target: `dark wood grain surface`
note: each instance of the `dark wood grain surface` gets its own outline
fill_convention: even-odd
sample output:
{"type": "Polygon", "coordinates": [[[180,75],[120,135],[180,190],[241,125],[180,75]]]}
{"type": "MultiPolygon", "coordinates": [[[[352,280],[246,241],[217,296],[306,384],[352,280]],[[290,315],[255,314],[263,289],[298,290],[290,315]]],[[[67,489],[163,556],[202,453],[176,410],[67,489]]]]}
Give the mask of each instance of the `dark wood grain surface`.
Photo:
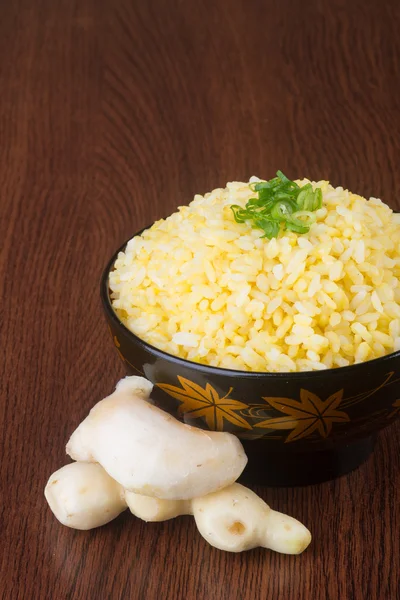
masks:
{"type": "Polygon", "coordinates": [[[306,488],[257,490],[273,507],[301,519],[313,532],[314,542],[307,552],[299,557],[281,556],[261,549],[235,556],[212,549],[199,536],[190,517],[148,526],[127,514],[94,532],[77,532],[60,526],[44,502],[43,489],[50,474],[67,461],[63,448],[69,435],[94,403],[109,392],[124,371],[109,339],[99,302],[98,281],[108,257],[131,233],[189,201],[193,195],[254,174],[269,177],[279,168],[289,175],[325,178],[368,196],[374,194],[400,210],[400,12],[398,0],[309,0],[191,0],[15,0],[0,3],[0,120],[1,282],[0,519],[0,597],[5,600],[159,600],[252,600],[394,600],[400,597],[400,428],[398,423],[380,435],[374,456],[357,471],[337,481],[306,488]]]}

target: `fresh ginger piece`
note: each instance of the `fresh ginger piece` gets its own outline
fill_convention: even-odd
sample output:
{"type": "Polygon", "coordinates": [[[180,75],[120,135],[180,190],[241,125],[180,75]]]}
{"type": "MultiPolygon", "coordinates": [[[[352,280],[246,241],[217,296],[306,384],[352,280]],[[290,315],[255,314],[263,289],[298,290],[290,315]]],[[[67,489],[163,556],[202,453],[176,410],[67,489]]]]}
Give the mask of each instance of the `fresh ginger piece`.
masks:
{"type": "MultiPolygon", "coordinates": [[[[137,397],[149,401],[150,394],[153,388],[153,384],[145,378],[137,376],[128,376],[117,382],[115,392],[106,398],[101,402],[117,395],[122,395],[126,394],[132,397],[137,397]]],[[[86,430],[87,417],[75,431],[69,441],[66,448],[66,452],[75,460],[90,462],[97,462],[93,456],[87,443],[90,436],[87,435],[86,430]],[[79,456],[79,458],[74,457],[79,456]]],[[[98,406],[102,403],[98,402],[89,414],[98,406]]]]}
{"type": "Polygon", "coordinates": [[[52,512],[62,524],[75,529],[86,530],[101,526],[116,518],[127,506],[125,501],[123,488],[107,474],[101,466],[96,463],[70,463],[51,475],[46,486],[44,494],[52,512]]]}
{"type": "Polygon", "coordinates": [[[197,498],[192,501],[192,509],[196,524],[202,536],[214,547],[231,552],[239,552],[257,547],[268,548],[281,553],[290,554],[299,554],[307,548],[311,541],[311,535],[307,528],[298,521],[288,516],[273,510],[255,493],[242,485],[236,483],[218,492],[214,492],[202,498],[197,498]]]}
{"type": "Polygon", "coordinates": [[[97,404],[72,435],[67,445],[66,451],[74,460],[99,462],[108,473],[126,489],[143,495],[170,500],[188,499],[205,495],[231,484],[240,476],[248,460],[238,438],[228,433],[204,431],[182,423],[144,399],[143,389],[147,394],[149,382],[139,377],[128,377],[119,382],[115,392],[97,404]]]}
{"type": "Polygon", "coordinates": [[[131,394],[146,400],[149,399],[152,390],[154,386],[150,381],[145,378],[138,376],[127,376],[117,382],[116,387],[116,392],[128,391],[131,394]]]}
{"type": "Polygon", "coordinates": [[[192,515],[191,500],[166,500],[142,495],[129,491],[125,491],[125,500],[132,514],[144,521],[149,522],[158,522],[168,520],[183,515],[192,515]]]}
{"type": "Polygon", "coordinates": [[[305,550],[311,541],[311,534],[299,521],[273,510],[252,491],[234,482],[244,469],[247,459],[239,440],[229,433],[208,432],[185,425],[151,404],[149,396],[153,385],[141,377],[127,377],[118,383],[114,393],[97,404],[73,434],[67,446],[67,451],[73,459],[84,461],[65,466],[51,476],[45,490],[45,495],[52,511],[62,524],[78,529],[89,529],[105,524],[114,518],[128,506],[133,514],[146,521],[161,521],[185,514],[192,514],[201,535],[212,545],[222,550],[238,552],[259,546],[289,554],[298,554],[305,550]]]}
{"type": "Polygon", "coordinates": [[[55,472],[50,478],[45,489],[45,496],[53,513],[61,523],[72,528],[86,530],[106,524],[120,514],[127,506],[134,515],[146,521],[164,521],[180,515],[193,515],[200,534],[213,546],[219,549],[232,552],[239,552],[260,546],[288,554],[298,554],[304,551],[311,541],[311,534],[300,522],[288,516],[273,510],[259,497],[249,489],[236,483],[217,492],[211,493],[203,497],[185,500],[168,500],[145,496],[126,490],[113,480],[98,463],[72,463],[55,472]]]}
{"type": "Polygon", "coordinates": [[[311,541],[311,535],[307,528],[294,518],[273,510],[256,494],[240,484],[235,483],[228,487],[200,498],[184,501],[173,501],[146,497],[130,492],[126,493],[125,498],[129,508],[134,515],[146,521],[162,521],[181,515],[190,514],[194,516],[199,533],[213,546],[219,549],[232,552],[239,552],[260,546],[285,554],[299,554],[307,548],[311,541]]]}

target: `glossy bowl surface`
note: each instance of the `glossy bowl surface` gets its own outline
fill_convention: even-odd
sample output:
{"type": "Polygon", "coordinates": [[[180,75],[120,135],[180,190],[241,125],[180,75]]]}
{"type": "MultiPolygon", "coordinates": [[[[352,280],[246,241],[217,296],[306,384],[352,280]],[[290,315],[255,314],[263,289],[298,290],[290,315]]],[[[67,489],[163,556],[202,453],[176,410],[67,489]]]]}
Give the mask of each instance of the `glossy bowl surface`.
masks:
{"type": "Polygon", "coordinates": [[[144,376],[155,385],[152,396],[157,405],[188,424],[207,429],[232,432],[243,441],[250,462],[241,480],[268,485],[303,485],[335,478],[354,469],[366,459],[372,450],[376,433],[400,416],[400,351],[360,364],[328,370],[296,373],[257,373],[215,368],[188,361],[161,351],[140,339],[122,323],[112,308],[109,293],[109,275],[119,252],[125,248],[126,241],[111,258],[103,273],[101,281],[101,298],[112,339],[128,373],[144,376]]]}

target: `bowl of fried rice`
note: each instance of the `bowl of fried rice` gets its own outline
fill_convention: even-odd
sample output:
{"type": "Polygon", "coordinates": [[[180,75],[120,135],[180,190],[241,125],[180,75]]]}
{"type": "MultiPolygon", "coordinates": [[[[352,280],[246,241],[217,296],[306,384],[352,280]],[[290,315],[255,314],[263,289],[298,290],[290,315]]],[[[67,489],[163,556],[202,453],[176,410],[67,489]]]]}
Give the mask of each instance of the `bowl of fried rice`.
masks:
{"type": "Polygon", "coordinates": [[[249,182],[231,182],[180,207],[175,213],[134,235],[114,253],[104,271],[101,283],[101,298],[114,344],[129,373],[143,375],[155,384],[154,399],[159,406],[189,424],[206,429],[232,432],[242,440],[250,461],[243,480],[270,485],[301,485],[331,479],[357,468],[371,453],[377,432],[395,420],[400,411],[400,217],[387,205],[377,198],[366,199],[343,188],[330,185],[328,181],[288,180],[280,171],[271,181],[252,177],[249,182]]]}

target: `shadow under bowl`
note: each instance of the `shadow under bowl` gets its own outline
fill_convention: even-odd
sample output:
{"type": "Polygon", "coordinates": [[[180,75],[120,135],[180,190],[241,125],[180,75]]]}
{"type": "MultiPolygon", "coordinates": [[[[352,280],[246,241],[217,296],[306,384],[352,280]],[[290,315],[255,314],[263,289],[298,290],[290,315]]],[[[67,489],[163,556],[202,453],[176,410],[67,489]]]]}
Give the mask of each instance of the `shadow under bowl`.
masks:
{"type": "Polygon", "coordinates": [[[109,287],[109,275],[119,252],[124,250],[126,242],[113,255],[103,273],[101,280],[101,300],[113,341],[128,373],[145,377],[154,384],[153,399],[158,406],[188,424],[205,429],[231,432],[241,439],[249,461],[240,481],[249,483],[276,486],[308,485],[332,479],[345,474],[356,468],[368,458],[373,449],[377,432],[393,422],[400,414],[400,351],[360,364],[321,371],[290,373],[268,373],[237,371],[212,367],[188,361],[161,351],[136,336],[122,323],[112,308],[109,287]]]}

